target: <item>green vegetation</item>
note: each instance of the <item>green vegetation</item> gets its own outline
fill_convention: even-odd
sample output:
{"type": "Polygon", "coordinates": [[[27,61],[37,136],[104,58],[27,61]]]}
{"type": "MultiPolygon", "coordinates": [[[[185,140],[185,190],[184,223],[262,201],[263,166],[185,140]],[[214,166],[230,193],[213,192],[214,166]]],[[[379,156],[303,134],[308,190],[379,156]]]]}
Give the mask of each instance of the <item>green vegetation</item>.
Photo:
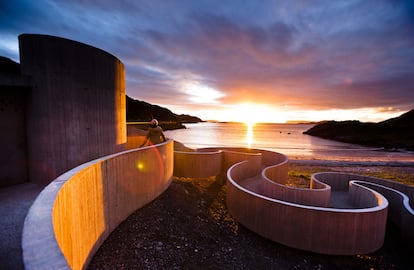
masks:
{"type": "Polygon", "coordinates": [[[330,171],[350,173],[360,174],[385,179],[391,180],[405,184],[414,186],[414,167],[375,166],[341,166],[329,167],[317,165],[308,165],[290,164],[288,176],[289,176],[289,184],[293,186],[304,187],[309,187],[309,182],[312,174],[318,172],[330,171]]]}

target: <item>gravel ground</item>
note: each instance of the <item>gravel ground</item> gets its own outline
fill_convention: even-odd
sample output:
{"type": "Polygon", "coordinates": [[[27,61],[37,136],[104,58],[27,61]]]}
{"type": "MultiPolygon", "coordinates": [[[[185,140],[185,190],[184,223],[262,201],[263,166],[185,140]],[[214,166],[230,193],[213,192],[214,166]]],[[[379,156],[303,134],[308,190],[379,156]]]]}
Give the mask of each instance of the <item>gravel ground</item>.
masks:
{"type": "MultiPolygon", "coordinates": [[[[149,204],[135,212],[112,233],[98,251],[87,269],[413,269],[409,259],[410,251],[403,246],[398,231],[389,226],[384,246],[379,250],[371,254],[364,254],[353,256],[340,256],[322,255],[290,248],[266,239],[250,231],[234,220],[227,210],[225,202],[226,186],[218,179],[213,178],[203,179],[197,179],[175,178],[166,192],[149,204]]],[[[315,166],[292,165],[291,170],[303,170],[305,174],[310,171],[322,169],[315,166]]],[[[396,169],[395,173],[403,174],[407,179],[412,178],[414,168],[405,168],[403,173],[396,169]]],[[[358,169],[354,168],[352,172],[359,173],[385,169],[363,167],[358,169]]],[[[336,171],[351,171],[346,167],[337,167],[336,171]]]]}

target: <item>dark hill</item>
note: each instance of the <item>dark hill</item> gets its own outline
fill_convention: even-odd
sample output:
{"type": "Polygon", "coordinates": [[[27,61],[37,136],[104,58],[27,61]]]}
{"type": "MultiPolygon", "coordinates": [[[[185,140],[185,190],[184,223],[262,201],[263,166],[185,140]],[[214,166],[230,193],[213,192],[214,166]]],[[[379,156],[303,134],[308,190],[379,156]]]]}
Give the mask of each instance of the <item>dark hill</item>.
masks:
{"type": "Polygon", "coordinates": [[[359,144],[368,146],[383,147],[388,149],[399,148],[410,150],[414,150],[414,110],[412,110],[398,117],[389,119],[378,123],[365,123],[358,121],[329,121],[319,124],[304,132],[304,134],[350,143],[359,144]]]}
{"type": "MultiPolygon", "coordinates": [[[[203,122],[200,118],[188,115],[178,115],[174,113],[168,109],[157,105],[153,105],[144,101],[136,100],[126,96],[126,118],[127,122],[148,122],[155,117],[160,123],[160,124],[165,130],[169,129],[186,128],[181,124],[186,123],[192,123],[203,122]]],[[[146,128],[145,125],[141,127],[146,128]]]]}
{"type": "Polygon", "coordinates": [[[17,63],[8,58],[1,56],[0,57],[0,73],[5,73],[20,74],[20,65],[17,63]]]}

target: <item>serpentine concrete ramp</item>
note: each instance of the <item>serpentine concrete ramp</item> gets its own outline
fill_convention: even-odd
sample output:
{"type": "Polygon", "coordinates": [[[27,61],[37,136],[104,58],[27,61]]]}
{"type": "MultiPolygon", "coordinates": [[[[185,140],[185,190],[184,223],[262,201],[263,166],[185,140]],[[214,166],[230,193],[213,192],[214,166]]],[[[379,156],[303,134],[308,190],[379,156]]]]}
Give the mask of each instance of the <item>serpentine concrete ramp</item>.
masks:
{"type": "Polygon", "coordinates": [[[217,176],[226,178],[227,192],[227,206],[230,212],[242,225],[265,238],[295,248],[323,254],[349,255],[371,253],[383,245],[388,219],[399,227],[404,240],[413,241],[414,213],[410,204],[414,195],[413,187],[382,179],[353,174],[325,172],[312,175],[309,188],[297,188],[286,185],[288,177],[288,158],[282,154],[264,150],[237,148],[208,148],[195,151],[175,151],[172,140],[158,145],[130,150],[103,157],[81,165],[58,177],[41,192],[30,209],[24,224],[22,241],[24,268],[29,269],[84,269],[97,249],[118,224],[132,213],[161,194],[171,184],[172,176],[183,177],[200,177],[217,176]]]}
{"type": "Polygon", "coordinates": [[[236,148],[207,148],[194,151],[176,151],[174,161],[174,175],[186,177],[203,177],[225,174],[227,181],[227,206],[231,214],[244,226],[262,236],[290,247],[323,254],[348,255],[370,253],[380,248],[384,242],[387,219],[396,224],[407,241],[412,241],[414,237],[410,229],[414,224],[414,214],[410,201],[414,194],[414,188],[388,180],[354,174],[338,173],[319,173],[312,175],[309,188],[300,188],[287,186],[288,172],[288,158],[282,154],[263,150],[236,148]]]}

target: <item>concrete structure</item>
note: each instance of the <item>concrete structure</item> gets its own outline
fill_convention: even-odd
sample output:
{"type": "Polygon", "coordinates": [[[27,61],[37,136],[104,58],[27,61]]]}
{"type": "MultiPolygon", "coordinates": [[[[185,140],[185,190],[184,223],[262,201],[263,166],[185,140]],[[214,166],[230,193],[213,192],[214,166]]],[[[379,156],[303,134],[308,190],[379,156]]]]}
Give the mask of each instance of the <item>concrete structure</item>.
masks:
{"type": "MultiPolygon", "coordinates": [[[[288,159],[285,155],[264,150],[237,148],[212,148],[173,152],[174,144],[171,140],[155,146],[135,149],[142,141],[142,133],[133,133],[127,141],[125,118],[125,90],[124,67],[120,61],[108,53],[84,44],[56,37],[37,35],[23,35],[19,37],[21,55],[21,73],[0,77],[1,100],[12,100],[1,105],[5,113],[1,114],[7,131],[3,137],[12,145],[10,152],[15,148],[21,160],[29,160],[19,164],[28,169],[30,179],[37,183],[48,184],[32,205],[25,220],[23,232],[23,248],[24,266],[28,269],[84,269],[105,238],[129,215],[161,194],[170,184],[173,176],[194,177],[220,176],[227,179],[227,206],[232,215],[245,226],[258,234],[285,245],[324,254],[352,254],[369,253],[381,247],[384,240],[388,209],[392,221],[399,226],[406,239],[413,240],[414,212],[408,199],[414,199],[414,188],[381,179],[348,174],[319,173],[312,176],[310,189],[301,189],[287,186],[288,159]],[[22,108],[12,111],[10,105],[22,104],[22,108]]],[[[28,176],[12,170],[8,177],[15,183],[28,176]]]]}
{"type": "Polygon", "coordinates": [[[267,197],[247,189],[243,184],[245,172],[251,165],[247,162],[234,165],[228,172],[227,193],[227,205],[233,216],[249,229],[265,237],[288,246],[323,254],[340,254],[345,255],[367,253],[377,250],[382,246],[385,234],[386,216],[388,203],[380,194],[372,193],[371,197],[378,198],[377,202],[364,209],[334,209],[304,205],[267,197]]]}
{"type": "Polygon", "coordinates": [[[104,157],[81,165],[61,175],[46,187],[40,194],[32,206],[26,218],[23,233],[23,251],[25,269],[84,269],[98,248],[112,231],[125,219],[136,210],[153,200],[167,188],[172,180],[173,170],[173,140],[161,144],[127,151],[104,157]]]}
{"type": "Polygon", "coordinates": [[[125,72],[123,64],[115,57],[106,52],[91,46],[70,40],[49,36],[24,34],[19,37],[21,73],[26,76],[30,76],[32,87],[27,106],[27,141],[29,161],[29,180],[46,184],[62,173],[76,166],[93,159],[124,150],[126,143],[125,72]]]}
{"type": "MultiPolygon", "coordinates": [[[[23,34],[19,36],[20,56],[20,65],[4,58],[0,58],[0,102],[1,152],[0,186],[14,185],[29,180],[37,184],[49,184],[40,194],[31,207],[25,220],[22,236],[24,267],[28,269],[83,269],[97,249],[114,228],[134,211],[155,198],[169,186],[173,171],[173,142],[169,141],[155,146],[125,151],[126,147],[135,148],[142,138],[131,136],[127,145],[125,100],[125,72],[123,64],[115,57],[99,49],[77,42],[52,36],[23,34]]],[[[19,263],[14,261],[13,266],[20,267],[19,263]]],[[[18,248],[9,254],[20,252],[18,248]]]]}
{"type": "MultiPolygon", "coordinates": [[[[370,177],[362,175],[344,173],[326,172],[313,174],[311,179],[326,183],[334,189],[340,191],[347,190],[347,183],[353,183],[353,186],[358,185],[374,190],[384,196],[389,201],[388,214],[388,221],[393,222],[399,229],[403,238],[410,247],[414,241],[414,209],[413,205],[414,187],[402,184],[397,182],[374,177],[370,177]]],[[[367,199],[365,197],[357,199],[367,199]]]]}
{"type": "Polygon", "coordinates": [[[86,267],[90,259],[104,240],[117,225],[135,210],[141,207],[161,194],[169,185],[174,171],[174,176],[191,177],[203,177],[227,174],[227,206],[232,215],[248,228],[262,236],[291,247],[324,254],[361,254],[373,252],[381,247],[384,240],[389,202],[386,197],[390,199],[390,216],[400,227],[404,235],[411,239],[412,235],[409,229],[414,225],[413,212],[408,199],[414,192],[412,187],[381,179],[351,174],[335,173],[321,173],[313,175],[310,189],[294,192],[294,188],[285,186],[288,169],[288,158],[281,154],[263,150],[234,148],[211,148],[194,151],[176,151],[173,158],[173,142],[169,141],[160,145],[127,151],[95,160],[82,165],[64,174],[51,183],[39,196],[31,208],[25,222],[23,237],[24,262],[27,269],[59,268],[64,269],[81,269],[86,267]],[[323,198],[318,202],[313,200],[318,196],[323,198]],[[380,191],[383,195],[373,189],[380,191]]]}
{"type": "Polygon", "coordinates": [[[96,158],[118,152],[126,149],[125,72],[123,64],[115,57],[106,52],[91,46],[70,40],[51,36],[24,34],[19,36],[20,56],[20,74],[1,74],[0,79],[0,100],[10,100],[14,104],[18,104],[19,112],[10,112],[10,107],[0,112],[0,124],[8,126],[2,130],[2,141],[8,141],[6,151],[1,153],[1,159],[10,160],[10,153],[16,153],[15,161],[10,161],[6,169],[0,169],[1,185],[10,185],[29,180],[36,183],[47,184],[59,175],[76,166],[96,158]],[[13,142],[10,138],[17,138],[13,142]]]}
{"type": "Polygon", "coordinates": [[[20,72],[19,65],[6,58],[0,57],[0,148],[0,187],[9,186],[26,182],[28,178],[27,159],[26,134],[25,117],[26,119],[26,98],[30,90],[30,81],[28,77],[21,76],[20,72]]]}
{"type": "Polygon", "coordinates": [[[377,178],[351,174],[323,173],[313,175],[310,189],[298,188],[286,186],[288,167],[287,158],[280,154],[256,149],[214,148],[175,153],[175,176],[192,177],[199,176],[203,177],[223,174],[222,169],[227,173],[227,206],[232,215],[245,226],[260,235],[288,246],[318,253],[347,255],[369,253],[379,249],[383,244],[388,217],[400,227],[405,239],[414,240],[411,228],[414,226],[414,212],[409,203],[414,194],[414,188],[401,184],[377,178]],[[225,163],[227,155],[239,152],[239,158],[225,163]],[[202,164],[213,164],[214,170],[202,164]],[[222,160],[217,161],[217,156],[222,160]],[[235,164],[229,168],[229,164],[235,164]]]}

